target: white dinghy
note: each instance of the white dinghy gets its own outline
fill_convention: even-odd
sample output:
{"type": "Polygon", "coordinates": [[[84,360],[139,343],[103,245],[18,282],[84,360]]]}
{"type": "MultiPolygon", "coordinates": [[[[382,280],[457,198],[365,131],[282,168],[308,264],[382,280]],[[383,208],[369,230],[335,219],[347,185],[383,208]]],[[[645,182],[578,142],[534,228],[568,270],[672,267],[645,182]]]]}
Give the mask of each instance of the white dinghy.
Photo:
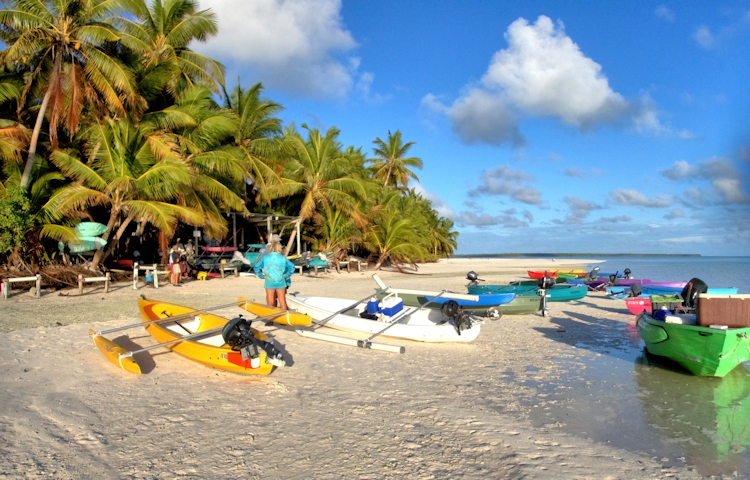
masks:
{"type": "Polygon", "coordinates": [[[310,316],[321,324],[339,330],[373,334],[372,338],[380,335],[424,342],[470,342],[477,338],[483,321],[474,316],[446,308],[440,310],[417,307],[405,307],[402,300],[396,294],[392,294],[380,301],[373,299],[354,304],[351,300],[325,297],[310,297],[290,293],[287,297],[288,308],[310,316]]]}

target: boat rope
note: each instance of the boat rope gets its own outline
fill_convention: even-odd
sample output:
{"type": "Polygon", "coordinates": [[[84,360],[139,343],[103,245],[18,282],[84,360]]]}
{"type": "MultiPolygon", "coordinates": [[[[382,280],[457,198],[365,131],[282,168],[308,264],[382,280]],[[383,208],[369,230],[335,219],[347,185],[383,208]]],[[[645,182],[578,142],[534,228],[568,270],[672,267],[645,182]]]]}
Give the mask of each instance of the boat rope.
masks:
{"type": "Polygon", "coordinates": [[[719,357],[721,359],[725,358],[731,355],[737,348],[741,343],[746,342],[750,345],[750,338],[748,338],[747,334],[743,332],[736,335],[736,337],[738,340],[735,344],[731,351],[728,352],[724,354],[720,354],[719,357]]]}

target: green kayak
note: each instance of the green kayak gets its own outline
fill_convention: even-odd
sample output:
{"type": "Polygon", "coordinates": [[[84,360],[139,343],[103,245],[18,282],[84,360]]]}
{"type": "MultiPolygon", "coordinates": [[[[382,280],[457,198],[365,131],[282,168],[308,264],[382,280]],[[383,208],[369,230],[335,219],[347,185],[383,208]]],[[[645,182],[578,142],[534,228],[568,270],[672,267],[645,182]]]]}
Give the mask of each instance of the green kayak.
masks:
{"type": "Polygon", "coordinates": [[[738,365],[750,359],[750,328],[719,329],[694,325],[675,324],[657,320],[647,313],[643,313],[638,318],[636,324],[638,335],[644,340],[648,353],[668,358],[678,363],[695,375],[723,377],[738,365]]]}
{"type": "MultiPolygon", "coordinates": [[[[516,298],[524,296],[531,296],[538,297],[537,292],[539,288],[537,284],[529,285],[525,285],[520,284],[498,285],[480,285],[468,284],[468,294],[507,293],[516,293],[516,298]]],[[[551,302],[562,302],[582,299],[588,294],[588,285],[575,285],[564,283],[554,284],[553,288],[547,291],[548,296],[547,300],[551,302]]]]}

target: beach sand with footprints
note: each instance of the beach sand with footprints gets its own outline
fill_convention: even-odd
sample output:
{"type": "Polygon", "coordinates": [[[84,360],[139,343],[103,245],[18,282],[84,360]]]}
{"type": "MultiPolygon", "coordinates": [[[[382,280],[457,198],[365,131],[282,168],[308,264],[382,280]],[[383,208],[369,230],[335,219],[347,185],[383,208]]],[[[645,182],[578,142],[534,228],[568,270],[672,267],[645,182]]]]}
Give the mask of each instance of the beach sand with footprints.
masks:
{"type": "MultiPolygon", "coordinates": [[[[652,456],[614,447],[564,432],[559,425],[534,422],[536,412],[545,407],[545,395],[535,391],[534,382],[562,375],[586,375],[584,361],[576,372],[577,360],[601,354],[578,346],[594,331],[616,328],[624,331],[635,320],[624,307],[596,293],[579,302],[552,305],[550,318],[536,315],[510,316],[486,322],[478,339],[469,344],[426,344],[384,337],[383,342],[403,345],[407,351],[402,356],[302,338],[284,327],[253,325],[273,335],[289,364],[264,377],[241,375],[210,369],[167,351],[155,350],[139,357],[145,374],[135,376],[110,364],[92,342],[87,330],[104,330],[140,321],[136,300],[140,295],[198,308],[230,303],[240,296],[263,301],[262,281],[251,277],[231,278],[158,288],[116,283],[106,295],[101,287],[88,286],[82,296],[75,290],[43,292],[41,299],[21,291],[2,301],[0,334],[0,474],[10,478],[473,478],[701,478],[685,467],[665,467],[652,456]],[[549,335],[565,323],[565,342],[549,335]]],[[[521,278],[527,269],[578,268],[594,264],[587,260],[480,259],[452,259],[421,266],[412,274],[379,272],[385,284],[396,287],[465,292],[465,272],[472,270],[491,282],[505,282],[521,278]]],[[[372,272],[332,273],[293,277],[291,292],[358,300],[373,292],[372,272]]],[[[155,343],[142,328],[113,334],[113,339],[130,351],[155,343]]],[[[235,306],[214,313],[230,318],[243,312],[235,306]]]]}

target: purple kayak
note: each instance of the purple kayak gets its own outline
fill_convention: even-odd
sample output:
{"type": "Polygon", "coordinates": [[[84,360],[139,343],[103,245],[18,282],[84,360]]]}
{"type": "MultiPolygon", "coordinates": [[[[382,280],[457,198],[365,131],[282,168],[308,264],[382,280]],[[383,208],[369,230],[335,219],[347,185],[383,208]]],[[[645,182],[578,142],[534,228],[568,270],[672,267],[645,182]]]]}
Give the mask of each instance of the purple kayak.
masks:
{"type": "Polygon", "coordinates": [[[634,284],[652,284],[651,280],[647,279],[620,278],[616,280],[615,285],[618,286],[628,286],[634,284]]]}

